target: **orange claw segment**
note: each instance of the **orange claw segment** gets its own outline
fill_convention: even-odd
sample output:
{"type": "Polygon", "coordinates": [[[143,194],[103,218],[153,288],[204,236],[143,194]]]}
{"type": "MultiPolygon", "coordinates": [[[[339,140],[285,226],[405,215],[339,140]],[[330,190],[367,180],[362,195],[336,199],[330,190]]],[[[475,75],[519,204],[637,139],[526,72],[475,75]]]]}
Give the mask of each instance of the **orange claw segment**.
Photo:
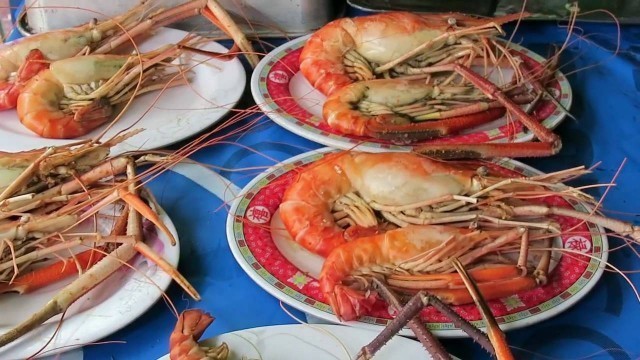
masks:
{"type": "Polygon", "coordinates": [[[119,192],[120,198],[142,215],[144,217],[150,221],[165,233],[174,247],[176,244],[176,240],[172,233],[158,216],[158,214],[149,207],[139,196],[135,195],[128,191],[120,188],[119,192]]]}
{"type": "MultiPolygon", "coordinates": [[[[423,274],[407,275],[395,274],[387,277],[387,283],[392,286],[396,287],[414,289],[424,289],[451,288],[460,286],[464,286],[464,283],[458,274],[452,273],[450,274],[423,274]]],[[[472,269],[468,271],[470,276],[477,282],[487,282],[511,279],[518,277],[522,271],[518,267],[511,265],[497,265],[492,267],[472,269]]]]}
{"type": "Polygon", "coordinates": [[[392,124],[388,122],[389,116],[383,115],[377,116],[374,121],[368,122],[366,131],[368,135],[376,138],[394,141],[411,142],[419,140],[426,140],[445,136],[457,133],[462,130],[487,123],[503,116],[506,110],[503,108],[490,108],[490,109],[472,114],[462,115],[448,118],[436,121],[426,121],[417,123],[405,124],[392,124]]]}
{"type": "Polygon", "coordinates": [[[16,292],[20,294],[25,294],[39,289],[71,276],[78,274],[78,268],[84,271],[91,267],[105,256],[103,251],[91,249],[78,254],[74,256],[35,270],[16,278],[12,283],[0,283],[0,294],[10,292],[16,292]]]}
{"type": "Polygon", "coordinates": [[[539,122],[534,119],[528,114],[518,105],[511,100],[494,84],[488,80],[480,76],[468,68],[458,64],[453,65],[454,70],[460,74],[466,79],[471,82],[488,96],[494,98],[507,108],[507,110],[516,115],[521,122],[530,130],[543,142],[551,143],[557,140],[559,137],[545,127],[539,122]]]}
{"type": "Polygon", "coordinates": [[[425,144],[414,147],[413,151],[431,157],[443,159],[473,159],[493,157],[544,157],[557,154],[560,150],[562,145],[560,139],[552,143],[540,142],[504,143],[486,143],[464,144],[425,144]]]}
{"type": "MultiPolygon", "coordinates": [[[[535,288],[537,284],[536,280],[532,277],[520,277],[510,279],[479,283],[477,285],[484,299],[489,300],[498,299],[535,288]]],[[[473,299],[469,292],[465,287],[460,288],[446,289],[436,289],[428,291],[432,294],[436,296],[446,303],[454,305],[458,305],[472,303],[473,299]]]]}
{"type": "Polygon", "coordinates": [[[513,355],[506,340],[506,337],[498,325],[492,312],[486,302],[486,298],[483,292],[476,283],[470,276],[458,259],[453,259],[452,264],[463,280],[467,289],[474,302],[478,308],[486,324],[488,336],[495,350],[495,355],[498,360],[510,360],[514,359],[513,355]]]}

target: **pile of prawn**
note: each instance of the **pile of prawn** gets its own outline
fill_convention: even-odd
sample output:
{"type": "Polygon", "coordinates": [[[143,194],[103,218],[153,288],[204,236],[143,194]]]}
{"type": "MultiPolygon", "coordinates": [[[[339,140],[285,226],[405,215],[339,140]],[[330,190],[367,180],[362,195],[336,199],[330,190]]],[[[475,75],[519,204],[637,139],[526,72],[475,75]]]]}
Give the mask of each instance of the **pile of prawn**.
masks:
{"type": "Polygon", "coordinates": [[[340,320],[353,320],[367,314],[377,297],[372,290],[372,279],[382,281],[398,291],[411,294],[422,288],[448,304],[466,304],[474,301],[451,264],[452,260],[459,259],[477,281],[483,297],[488,300],[502,297],[544,285],[547,281],[553,238],[564,234],[555,217],[569,217],[605,227],[620,235],[640,241],[640,227],[599,215],[546,204],[544,200],[555,196],[587,203],[595,203],[594,199],[581,191],[561,185],[563,181],[586,174],[590,171],[582,167],[531,177],[519,177],[497,172],[492,167],[470,162],[450,162],[434,160],[414,153],[366,153],[348,151],[329,154],[300,171],[285,192],[279,208],[281,220],[292,239],[308,250],[325,258],[319,278],[321,292],[340,320]],[[499,255],[505,251],[519,254],[512,259],[499,255]],[[528,244],[541,243],[536,249],[528,244]]]}
{"type": "Polygon", "coordinates": [[[146,243],[142,226],[143,218],[153,223],[169,240],[172,245],[176,246],[176,239],[154,210],[159,208],[152,196],[140,186],[140,178],[135,169],[138,165],[170,162],[168,158],[150,154],[137,154],[110,156],[110,148],[136,133],[131,132],[102,143],[89,141],[79,144],[42,149],[18,154],[0,154],[0,238],[0,294],[10,292],[27,294],[59,281],[76,277],[64,287],[40,310],[10,331],[0,335],[0,347],[17,339],[57,314],[64,313],[70,305],[129,261],[139,252],[168,274],[196,300],[200,298],[199,294],[178,271],[146,243]],[[82,224],[92,230],[76,230],[82,224]]]}

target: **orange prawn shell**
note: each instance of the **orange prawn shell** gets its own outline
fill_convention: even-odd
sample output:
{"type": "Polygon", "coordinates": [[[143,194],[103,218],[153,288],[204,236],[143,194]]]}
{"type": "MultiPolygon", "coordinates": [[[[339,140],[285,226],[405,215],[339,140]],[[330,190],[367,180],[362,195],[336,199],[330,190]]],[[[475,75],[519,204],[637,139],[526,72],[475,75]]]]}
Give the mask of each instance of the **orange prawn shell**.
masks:
{"type": "MultiPolygon", "coordinates": [[[[325,95],[330,95],[336,90],[353,82],[347,73],[342,61],[342,57],[347,50],[355,48],[364,43],[380,42],[382,51],[386,51],[384,47],[397,42],[398,38],[401,37],[406,40],[412,40],[408,35],[428,29],[439,28],[442,24],[431,22],[418,15],[406,12],[390,12],[376,15],[353,18],[343,18],[331,22],[313,34],[307,42],[300,56],[300,71],[311,84],[325,95]]],[[[420,41],[410,41],[412,46],[418,46],[420,41]]]]}
{"type": "Polygon", "coordinates": [[[374,200],[379,203],[392,206],[405,204],[421,200],[434,198],[449,194],[464,194],[473,186],[474,171],[465,167],[457,167],[410,153],[379,153],[339,152],[328,155],[301,171],[285,192],[279,209],[281,218],[286,229],[293,239],[308,250],[325,257],[329,255],[332,250],[346,242],[344,230],[336,224],[332,214],[333,203],[343,195],[357,190],[363,198],[374,200]]]}
{"type": "Polygon", "coordinates": [[[332,251],[324,262],[319,279],[320,289],[327,302],[331,305],[339,319],[350,320],[355,319],[361,315],[361,310],[357,308],[363,300],[354,301],[350,300],[358,296],[358,292],[351,290],[346,286],[342,285],[342,281],[356,270],[373,266],[394,266],[399,263],[438,246],[451,237],[461,235],[472,231],[468,229],[434,225],[432,226],[410,226],[389,231],[383,234],[359,238],[344,244],[332,251]]]}
{"type": "Polygon", "coordinates": [[[42,71],[29,81],[18,98],[17,107],[17,114],[22,124],[31,131],[44,138],[75,138],[86,134],[106,122],[109,118],[108,113],[104,115],[86,119],[76,119],[73,114],[65,113],[58,108],[60,100],[64,97],[63,87],[52,71],[48,69],[42,71]]]}
{"type": "Polygon", "coordinates": [[[313,86],[325,95],[330,95],[338,89],[354,82],[347,72],[342,60],[347,50],[356,49],[371,62],[380,63],[387,62],[407,53],[422,44],[452,29],[450,21],[454,18],[456,26],[463,27],[479,26],[490,23],[501,24],[528,16],[528,13],[512,14],[495,18],[480,18],[453,13],[419,15],[408,12],[388,12],[353,18],[343,18],[330,22],[314,33],[307,42],[300,56],[300,71],[313,86]],[[364,44],[366,49],[361,48],[364,44]]]}

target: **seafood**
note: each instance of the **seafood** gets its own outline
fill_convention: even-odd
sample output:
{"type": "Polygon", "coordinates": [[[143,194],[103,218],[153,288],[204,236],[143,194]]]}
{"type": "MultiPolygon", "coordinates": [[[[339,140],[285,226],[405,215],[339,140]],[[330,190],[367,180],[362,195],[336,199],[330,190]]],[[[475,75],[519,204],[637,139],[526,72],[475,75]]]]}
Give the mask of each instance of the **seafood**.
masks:
{"type": "Polygon", "coordinates": [[[330,95],[339,89],[355,81],[361,81],[384,77],[393,78],[423,74],[423,69],[455,63],[472,64],[475,60],[490,61],[505,55],[507,59],[512,60],[509,52],[495,40],[495,36],[505,34],[499,25],[528,15],[524,14],[509,15],[505,17],[481,19],[454,13],[421,15],[405,12],[388,12],[379,14],[352,18],[342,18],[329,23],[314,33],[307,42],[300,56],[300,71],[313,86],[325,95],[330,95]]]}
{"type": "Polygon", "coordinates": [[[112,274],[139,252],[168,274],[196,300],[200,298],[198,293],[180,273],[145,243],[141,226],[143,217],[155,224],[175,246],[175,238],[152,209],[153,201],[149,194],[141,192],[138,176],[135,172],[135,164],[168,161],[164,157],[134,156],[108,156],[108,148],[134,134],[125,134],[104,143],[88,142],[18,154],[13,165],[20,166],[30,159],[36,159],[5,187],[0,199],[0,292],[27,293],[63,279],[82,273],[58,292],[44,307],[13,329],[0,336],[0,347],[12,342],[57,314],[64,313],[70,305],[112,274]],[[116,217],[109,234],[74,232],[75,225],[106,216],[108,220],[116,217]],[[47,168],[56,170],[48,174],[42,173],[47,168]],[[82,164],[75,168],[76,159],[82,164]],[[141,198],[149,198],[148,203],[141,198]]]}
{"type": "Polygon", "coordinates": [[[515,88],[513,92],[504,92],[493,83],[465,67],[452,63],[448,68],[458,73],[471,82],[475,87],[458,86],[433,86],[425,84],[419,80],[374,80],[355,83],[342,88],[329,97],[323,107],[323,118],[330,126],[348,134],[371,136],[403,144],[448,135],[470,127],[476,126],[498,118],[504,114],[506,110],[513,115],[541,141],[518,144],[511,143],[437,144],[422,144],[415,146],[415,151],[429,156],[448,159],[465,158],[481,158],[501,156],[532,157],[553,155],[559,152],[562,146],[561,139],[525,111],[520,105],[535,101],[541,97],[525,92],[520,88],[515,88]]]}
{"type": "MultiPolygon", "coordinates": [[[[310,37],[300,56],[300,71],[315,88],[329,97],[323,108],[323,118],[328,125],[342,133],[388,140],[394,143],[405,144],[448,135],[501,118],[506,112],[534,134],[539,142],[491,144],[479,143],[462,144],[452,143],[422,144],[415,146],[416,151],[432,157],[449,159],[503,157],[535,157],[556,155],[562,147],[561,139],[527,112],[543,98],[553,103],[559,111],[571,116],[546,88],[553,75],[552,69],[559,58],[557,54],[542,64],[530,63],[496,39],[498,35],[504,35],[501,24],[529,15],[518,14],[497,18],[481,19],[455,14],[418,15],[404,12],[389,12],[364,17],[339,19],[323,27],[310,37]],[[498,86],[488,79],[493,72],[489,68],[507,68],[513,70],[513,79],[502,79],[503,85],[498,86]],[[482,67],[483,71],[472,70],[471,66],[482,67]],[[528,104],[529,110],[522,109],[523,104],[528,104]]],[[[578,7],[571,7],[573,23],[577,15],[578,7]]],[[[497,71],[502,78],[502,69],[497,71]]]]}
{"type": "Polygon", "coordinates": [[[182,312],[170,337],[170,360],[226,360],[229,355],[229,350],[228,345],[224,342],[218,346],[208,347],[199,346],[197,342],[201,337],[206,329],[215,319],[210,315],[198,309],[190,309],[182,312]]]}
{"type": "Polygon", "coordinates": [[[227,12],[214,0],[193,0],[169,9],[158,8],[152,0],[145,0],[126,13],[102,22],[93,22],[73,28],[50,31],[9,42],[0,46],[0,110],[16,107],[17,97],[26,81],[40,71],[48,67],[48,62],[66,59],[79,55],[112,53],[138,36],[146,34],[153,29],[160,27],[200,14],[217,24],[236,41],[241,50],[245,52],[251,64],[257,64],[258,59],[251,45],[235,23],[229,19],[227,12]]]}
{"type": "Polygon", "coordinates": [[[180,75],[184,71],[182,66],[169,64],[184,52],[179,46],[168,46],[164,48],[139,56],[113,55],[91,55],[66,59],[52,63],[50,68],[39,73],[24,87],[18,99],[17,109],[18,117],[23,125],[41,137],[66,139],[73,138],[86,134],[109,120],[116,105],[125,103],[132,98],[151,91],[184,84],[188,77],[180,75]]]}
{"type": "Polygon", "coordinates": [[[389,285],[402,289],[428,289],[430,294],[436,296],[446,303],[456,305],[469,303],[473,301],[457,274],[448,274],[452,269],[448,262],[454,256],[460,256],[465,265],[473,266],[469,273],[478,281],[483,297],[488,300],[499,298],[530,289],[545,283],[549,264],[550,252],[546,251],[539,264],[532,267],[525,263],[511,265],[507,264],[492,265],[488,262],[482,260],[485,255],[494,254],[501,248],[514,244],[519,248],[522,238],[526,231],[524,228],[500,231],[482,231],[443,226],[433,225],[429,226],[410,226],[389,231],[383,234],[358,238],[335,249],[326,259],[320,275],[320,288],[340,320],[355,320],[367,312],[367,306],[374,303],[376,298],[342,284],[349,283],[350,277],[363,277],[384,274],[385,280],[389,285]]]}
{"type": "MultiPolygon", "coordinates": [[[[383,79],[358,82],[347,86],[337,91],[327,99],[323,106],[323,119],[328,125],[342,133],[391,140],[396,143],[409,143],[419,140],[430,139],[453,134],[470,127],[483,124],[488,120],[499,118],[505,114],[505,108],[498,102],[492,100],[473,86],[430,86],[419,80],[397,80],[383,79]]],[[[534,97],[519,93],[515,99],[520,102],[530,102],[534,97]]]]}
{"type": "Polygon", "coordinates": [[[425,288],[446,302],[454,304],[470,303],[472,299],[457,276],[452,276],[451,257],[458,257],[477,281],[484,297],[497,298],[545,283],[549,261],[549,251],[533,251],[542,256],[538,259],[531,258],[530,246],[542,242],[542,248],[551,248],[550,239],[560,234],[560,229],[553,216],[572,217],[605,227],[621,235],[640,240],[640,227],[602,216],[545,204],[541,199],[550,196],[561,196],[591,203],[593,199],[578,190],[564,187],[561,181],[589,172],[582,167],[527,178],[499,175],[488,167],[469,162],[447,162],[434,160],[412,153],[377,153],[337,152],[326,156],[301,171],[285,192],[279,209],[282,220],[291,237],[305,248],[326,258],[320,276],[321,290],[339,318],[350,321],[364,314],[375,299],[375,294],[367,292],[372,278],[380,278],[393,287],[410,292],[425,288]],[[518,249],[520,256],[503,264],[494,264],[491,255],[505,248],[518,249]]]}

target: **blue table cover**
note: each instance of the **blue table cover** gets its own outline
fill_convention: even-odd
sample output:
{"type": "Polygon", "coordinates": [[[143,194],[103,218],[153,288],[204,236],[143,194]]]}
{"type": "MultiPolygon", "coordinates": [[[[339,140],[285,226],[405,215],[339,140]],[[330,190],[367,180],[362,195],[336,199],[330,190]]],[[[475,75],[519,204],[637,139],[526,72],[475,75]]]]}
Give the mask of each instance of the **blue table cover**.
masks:
{"type": "MultiPolygon", "coordinates": [[[[626,220],[635,221],[639,206],[637,193],[640,175],[640,101],[638,96],[640,87],[640,26],[626,26],[622,28],[619,52],[615,55],[617,28],[612,24],[580,23],[581,36],[574,35],[561,57],[562,71],[568,75],[574,98],[571,112],[577,120],[566,119],[556,130],[565,143],[560,154],[549,158],[520,160],[545,172],[602,162],[593,173],[569,184],[608,183],[626,158],[626,165],[603,203],[605,209],[628,214],[613,214],[626,220]]],[[[225,233],[226,209],[222,200],[190,179],[169,170],[151,182],[149,186],[176,226],[181,240],[181,258],[179,269],[202,294],[202,302],[195,303],[173,283],[167,293],[179,310],[195,307],[206,310],[217,318],[204,334],[204,338],[232,331],[261,326],[296,323],[280,309],[279,301],[265,292],[249,278],[235,261],[229,249],[225,233]]],[[[638,324],[640,317],[640,303],[629,284],[618,274],[606,272],[592,291],[576,305],[553,318],[526,328],[508,332],[507,337],[517,359],[640,359],[638,324]]],[[[293,156],[322,146],[286,131],[261,114],[255,114],[246,121],[260,119],[256,125],[230,142],[201,149],[191,159],[225,170],[214,170],[241,188],[260,172],[256,167],[267,167],[293,156]],[[251,168],[242,172],[228,169],[251,168]]],[[[102,340],[111,344],[85,346],[82,350],[85,359],[155,359],[168,353],[168,338],[177,320],[165,303],[160,301],[142,316],[123,329],[102,340]]],[[[545,56],[551,44],[563,44],[567,31],[556,22],[532,22],[522,24],[513,40],[545,56]]],[[[488,355],[469,339],[450,339],[443,341],[448,351],[462,359],[487,359],[488,355]]],[[[609,261],[621,270],[639,269],[640,261],[628,248],[610,253],[609,261]]],[[[247,106],[254,104],[248,88],[240,105],[247,106]]],[[[630,274],[633,284],[640,284],[640,275],[630,274]]],[[[612,248],[623,243],[619,240],[609,237],[612,248]]],[[[602,196],[604,189],[591,189],[590,194],[602,196]]],[[[170,147],[177,150],[186,141],[170,147]]],[[[282,40],[271,40],[275,44],[282,44],[282,40]]],[[[292,311],[302,319],[303,313],[292,311]]],[[[350,8],[352,14],[360,13],[350,8]]]]}

